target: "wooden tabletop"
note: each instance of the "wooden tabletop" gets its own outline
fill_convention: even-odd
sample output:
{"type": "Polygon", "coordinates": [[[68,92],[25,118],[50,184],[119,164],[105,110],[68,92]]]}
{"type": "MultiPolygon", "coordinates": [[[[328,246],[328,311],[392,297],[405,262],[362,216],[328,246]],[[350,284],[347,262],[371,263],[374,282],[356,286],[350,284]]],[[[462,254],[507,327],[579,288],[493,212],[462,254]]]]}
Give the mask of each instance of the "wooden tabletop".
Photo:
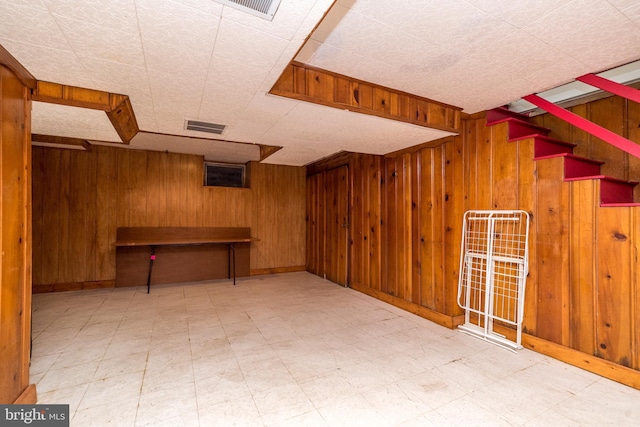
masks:
{"type": "Polygon", "coordinates": [[[143,239],[116,241],[114,242],[114,246],[122,247],[129,246],[154,246],[177,245],[187,245],[210,244],[220,244],[245,243],[255,241],[259,241],[259,239],[255,237],[221,237],[219,238],[200,238],[178,239],[143,239]]]}

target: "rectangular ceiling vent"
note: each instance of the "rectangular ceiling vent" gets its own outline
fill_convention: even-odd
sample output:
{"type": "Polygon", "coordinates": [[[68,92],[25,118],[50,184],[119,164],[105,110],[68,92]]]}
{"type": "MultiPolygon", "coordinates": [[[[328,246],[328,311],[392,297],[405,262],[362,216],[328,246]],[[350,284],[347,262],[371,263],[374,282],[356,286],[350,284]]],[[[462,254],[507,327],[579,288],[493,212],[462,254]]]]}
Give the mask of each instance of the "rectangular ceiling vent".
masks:
{"type": "Polygon", "coordinates": [[[275,14],[279,6],[281,0],[215,0],[217,2],[235,9],[243,11],[270,21],[273,20],[275,14]]]}
{"type": "Polygon", "coordinates": [[[209,133],[219,135],[223,133],[227,126],[222,124],[212,123],[187,119],[185,122],[185,129],[188,130],[209,133]]]}

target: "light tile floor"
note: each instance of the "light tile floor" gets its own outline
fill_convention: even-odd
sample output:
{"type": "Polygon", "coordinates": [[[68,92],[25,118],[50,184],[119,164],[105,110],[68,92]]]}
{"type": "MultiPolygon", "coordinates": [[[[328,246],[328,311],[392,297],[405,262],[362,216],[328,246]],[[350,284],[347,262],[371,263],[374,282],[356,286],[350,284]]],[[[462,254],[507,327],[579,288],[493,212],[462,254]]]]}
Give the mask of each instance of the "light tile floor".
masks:
{"type": "Polygon", "coordinates": [[[69,403],[73,426],[281,426],[339,426],[518,425],[529,426],[640,425],[640,392],[528,350],[513,353],[461,333],[447,329],[358,292],[303,272],[240,279],[235,287],[226,281],[155,286],[147,296],[145,288],[122,288],[34,295],[32,381],[36,383],[39,403],[69,403]]]}

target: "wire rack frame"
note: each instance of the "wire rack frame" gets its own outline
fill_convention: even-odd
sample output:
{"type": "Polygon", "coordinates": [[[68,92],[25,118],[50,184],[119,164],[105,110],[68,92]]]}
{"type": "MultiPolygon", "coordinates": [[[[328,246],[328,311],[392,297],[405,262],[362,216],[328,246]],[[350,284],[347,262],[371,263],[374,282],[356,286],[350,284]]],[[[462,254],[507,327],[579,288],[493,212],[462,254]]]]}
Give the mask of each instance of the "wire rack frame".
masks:
{"type": "Polygon", "coordinates": [[[463,220],[463,232],[461,246],[460,273],[458,287],[458,305],[465,310],[465,323],[458,328],[462,331],[512,350],[521,348],[521,342],[525,287],[528,270],[528,250],[529,216],[528,212],[517,210],[483,211],[466,211],[463,220]],[[493,326],[496,320],[516,327],[516,341],[514,342],[495,332],[493,326]]]}

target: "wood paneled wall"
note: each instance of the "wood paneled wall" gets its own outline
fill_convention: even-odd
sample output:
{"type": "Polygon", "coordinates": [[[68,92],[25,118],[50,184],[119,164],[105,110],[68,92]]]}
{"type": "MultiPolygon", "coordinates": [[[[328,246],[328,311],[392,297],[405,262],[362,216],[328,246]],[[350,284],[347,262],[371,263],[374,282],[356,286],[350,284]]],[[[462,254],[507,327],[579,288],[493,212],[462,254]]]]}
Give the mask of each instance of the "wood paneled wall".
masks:
{"type": "Polygon", "coordinates": [[[91,152],[33,147],[33,173],[34,285],[111,281],[115,280],[115,249],[112,245],[118,227],[156,226],[251,227],[252,234],[261,240],[251,246],[251,266],[253,274],[300,269],[305,265],[305,168],[251,163],[251,188],[203,187],[203,159],[199,156],[158,152],[129,150],[103,146],[93,146],[91,152]]]}
{"type": "MultiPolygon", "coordinates": [[[[640,245],[640,207],[600,207],[598,181],[564,181],[562,158],[534,161],[533,139],[509,143],[506,123],[488,127],[483,116],[463,120],[463,134],[437,146],[420,147],[385,156],[352,154],[348,161],[351,178],[351,224],[350,283],[352,287],[449,326],[455,326],[462,312],[456,304],[462,217],[468,209],[521,209],[531,213],[530,262],[525,301],[524,330],[533,348],[545,348],[557,357],[639,388],[640,375],[631,374],[623,367],[640,370],[640,272],[637,266],[637,256],[640,245]],[[605,363],[595,369],[597,357],[605,363]]],[[[621,178],[637,179],[640,175],[638,160],[605,145],[600,141],[560,124],[552,117],[540,116],[535,121],[552,129],[555,136],[577,144],[576,153],[605,161],[605,172],[621,178]]],[[[614,97],[574,108],[593,120],[640,142],[640,108],[614,97]]],[[[312,264],[314,252],[308,252],[312,264]]]]}
{"type": "Polygon", "coordinates": [[[35,403],[35,386],[29,386],[30,337],[31,323],[31,234],[30,216],[31,212],[30,146],[29,142],[31,105],[28,98],[29,90],[14,73],[0,63],[0,252],[1,256],[0,275],[0,404],[19,403],[35,403]]]}

